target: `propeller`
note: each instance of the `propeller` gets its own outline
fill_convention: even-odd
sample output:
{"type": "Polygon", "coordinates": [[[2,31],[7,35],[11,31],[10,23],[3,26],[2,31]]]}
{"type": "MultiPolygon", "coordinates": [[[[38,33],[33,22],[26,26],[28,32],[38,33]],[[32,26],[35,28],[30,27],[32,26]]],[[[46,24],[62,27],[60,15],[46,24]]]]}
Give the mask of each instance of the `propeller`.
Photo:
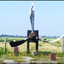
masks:
{"type": "Polygon", "coordinates": [[[20,41],[16,41],[14,40],[10,42],[9,42],[12,48],[13,47],[14,47],[24,43],[26,41],[30,39],[28,38],[25,39],[20,41]]]}
{"type": "Polygon", "coordinates": [[[34,31],[34,4],[32,2],[30,9],[29,15],[31,24],[32,30],[33,33],[34,31]]]}
{"type": "Polygon", "coordinates": [[[32,31],[29,36],[31,39],[35,39],[39,40],[43,42],[47,42],[50,43],[48,41],[42,40],[38,37],[36,35],[34,31],[34,12],[35,8],[33,3],[32,2],[30,9],[30,13],[29,14],[31,23],[32,31]]]}
{"type": "Polygon", "coordinates": [[[38,37],[36,37],[36,40],[41,40],[39,41],[50,43],[49,41],[43,40],[38,37]]]}
{"type": "Polygon", "coordinates": [[[25,40],[18,41],[12,40],[14,41],[9,42],[12,48],[13,47],[14,47],[24,43],[24,42],[29,40],[30,39],[35,40],[39,40],[43,42],[47,42],[50,43],[48,41],[42,40],[38,37],[37,36],[34,31],[34,4],[32,2],[30,9],[30,13],[29,13],[31,25],[32,29],[31,33],[30,33],[28,38],[24,39],[25,40]]]}

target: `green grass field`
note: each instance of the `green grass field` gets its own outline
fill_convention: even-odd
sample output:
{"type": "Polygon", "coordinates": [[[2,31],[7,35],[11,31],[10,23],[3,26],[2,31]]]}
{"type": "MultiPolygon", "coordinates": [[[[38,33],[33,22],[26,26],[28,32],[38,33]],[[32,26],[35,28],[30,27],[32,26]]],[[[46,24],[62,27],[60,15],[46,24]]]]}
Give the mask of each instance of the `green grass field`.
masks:
{"type": "MultiPolygon", "coordinates": [[[[11,37],[7,37],[7,42],[9,42],[13,40],[14,38],[16,41],[21,40],[26,38],[21,38],[11,37]]],[[[0,37],[0,42],[4,42],[5,38],[6,37],[0,37]]]]}
{"type": "MultiPolygon", "coordinates": [[[[50,61],[50,54],[51,52],[55,52],[56,53],[56,57],[58,60],[56,60],[56,62],[64,62],[64,60],[62,60],[64,58],[64,53],[62,53],[62,49],[61,49],[61,40],[53,43],[45,43],[45,42],[41,42],[40,40],[38,44],[38,53],[37,56],[31,55],[31,54],[27,54],[27,42],[23,43],[23,44],[18,46],[19,54],[18,55],[14,55],[14,47],[11,47],[10,45],[9,42],[6,43],[6,52],[4,52],[3,48],[4,49],[4,42],[0,42],[0,58],[4,58],[2,60],[0,60],[1,63],[4,59],[13,59],[15,62],[23,62],[21,59],[22,59],[22,56],[30,56],[30,57],[36,58],[36,60],[35,61],[50,61]],[[62,61],[61,60],[62,60],[62,61]]],[[[12,41],[13,39],[15,39],[16,41],[21,40],[25,38],[11,38],[9,37],[9,38],[7,38],[8,41],[12,41]]],[[[48,41],[54,40],[54,39],[47,39],[48,41]]],[[[1,39],[5,40],[5,38],[0,38],[0,41],[1,39]]],[[[43,39],[43,38],[42,38],[43,39]]]]}
{"type": "MultiPolygon", "coordinates": [[[[39,41],[38,40],[39,44],[38,42],[38,47],[39,51],[44,51],[57,52],[62,52],[61,47],[61,40],[53,43],[47,43],[39,41]]],[[[6,48],[11,51],[13,51],[15,49],[9,45],[9,42],[13,40],[13,39],[17,41],[25,39],[26,38],[14,38],[8,37],[10,38],[7,38],[6,48]]],[[[25,51],[26,51],[27,47],[27,42],[23,43],[23,44],[18,46],[20,52],[25,51]]],[[[4,47],[4,43],[5,38],[1,37],[3,38],[0,38],[1,41],[3,41],[3,42],[0,42],[0,47],[4,47]],[[1,40],[1,39],[2,39],[3,40],[1,40]]],[[[50,41],[55,39],[49,39],[48,37],[47,41],[50,41]]],[[[42,37],[41,39],[43,39],[42,37]]]]}

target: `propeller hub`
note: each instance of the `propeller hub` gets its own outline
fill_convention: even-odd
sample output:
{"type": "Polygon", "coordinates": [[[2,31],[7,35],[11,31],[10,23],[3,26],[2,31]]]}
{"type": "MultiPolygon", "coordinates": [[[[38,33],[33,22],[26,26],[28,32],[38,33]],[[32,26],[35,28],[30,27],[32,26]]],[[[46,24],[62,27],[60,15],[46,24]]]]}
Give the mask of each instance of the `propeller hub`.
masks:
{"type": "Polygon", "coordinates": [[[35,32],[31,32],[29,36],[29,38],[34,39],[36,39],[37,34],[36,36],[35,32]]]}

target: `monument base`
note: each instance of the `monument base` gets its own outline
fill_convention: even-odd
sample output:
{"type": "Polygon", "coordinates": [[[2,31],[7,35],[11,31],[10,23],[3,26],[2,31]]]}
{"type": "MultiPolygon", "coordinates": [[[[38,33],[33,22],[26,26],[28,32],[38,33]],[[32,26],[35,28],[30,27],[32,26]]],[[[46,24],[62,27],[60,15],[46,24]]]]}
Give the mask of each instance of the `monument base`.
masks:
{"type": "MultiPolygon", "coordinates": [[[[34,52],[34,54],[38,53],[38,40],[33,40],[31,39],[27,41],[27,52],[29,53],[34,52]]],[[[27,30],[27,37],[29,37],[29,35],[31,32],[31,30],[27,30]]],[[[35,33],[38,38],[38,30],[34,30],[35,33]]]]}

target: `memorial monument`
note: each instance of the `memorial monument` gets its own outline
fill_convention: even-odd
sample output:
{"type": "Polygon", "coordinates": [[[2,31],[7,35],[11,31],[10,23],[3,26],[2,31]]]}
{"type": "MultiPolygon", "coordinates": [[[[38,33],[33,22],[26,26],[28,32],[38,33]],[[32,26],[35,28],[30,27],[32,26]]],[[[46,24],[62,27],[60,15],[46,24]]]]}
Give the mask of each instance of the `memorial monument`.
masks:
{"type": "Polygon", "coordinates": [[[32,30],[27,30],[27,38],[23,40],[19,41],[14,41],[14,40],[10,42],[11,47],[15,47],[20,45],[24,43],[26,40],[27,42],[27,46],[28,52],[38,52],[38,40],[49,43],[49,41],[41,40],[39,37],[39,31],[38,30],[34,30],[34,20],[35,14],[34,10],[35,12],[34,5],[32,2],[30,9],[30,16],[29,14],[31,24],[32,30]]]}

